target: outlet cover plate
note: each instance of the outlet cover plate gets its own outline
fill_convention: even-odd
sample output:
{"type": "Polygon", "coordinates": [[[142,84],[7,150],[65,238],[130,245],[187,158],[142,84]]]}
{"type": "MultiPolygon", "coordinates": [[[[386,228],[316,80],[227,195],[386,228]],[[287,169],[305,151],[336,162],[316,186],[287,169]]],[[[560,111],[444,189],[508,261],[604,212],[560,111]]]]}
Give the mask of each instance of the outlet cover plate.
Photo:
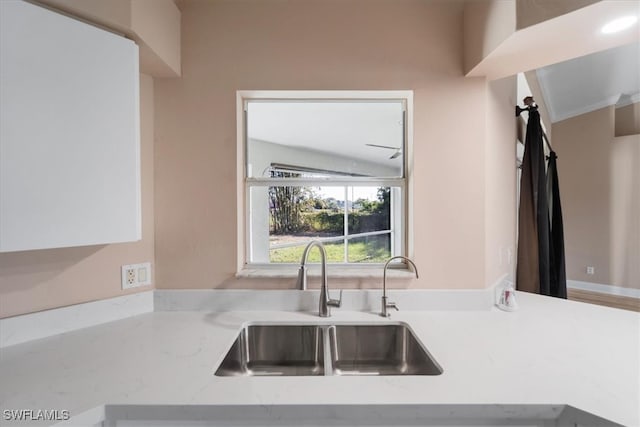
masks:
{"type": "Polygon", "coordinates": [[[151,285],[151,262],[145,263],[123,265],[121,268],[121,279],[122,289],[128,289],[143,286],[151,285]]]}

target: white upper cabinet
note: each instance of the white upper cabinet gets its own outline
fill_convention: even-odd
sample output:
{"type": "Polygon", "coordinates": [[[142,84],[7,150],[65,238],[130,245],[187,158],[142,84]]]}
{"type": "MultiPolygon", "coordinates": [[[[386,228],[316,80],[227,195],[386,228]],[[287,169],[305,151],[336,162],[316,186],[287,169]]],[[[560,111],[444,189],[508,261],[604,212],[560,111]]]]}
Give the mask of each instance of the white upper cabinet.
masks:
{"type": "Polygon", "coordinates": [[[103,244],[140,240],[141,230],[138,48],[135,43],[120,36],[35,5],[18,0],[0,0],[0,252],[103,244]]]}

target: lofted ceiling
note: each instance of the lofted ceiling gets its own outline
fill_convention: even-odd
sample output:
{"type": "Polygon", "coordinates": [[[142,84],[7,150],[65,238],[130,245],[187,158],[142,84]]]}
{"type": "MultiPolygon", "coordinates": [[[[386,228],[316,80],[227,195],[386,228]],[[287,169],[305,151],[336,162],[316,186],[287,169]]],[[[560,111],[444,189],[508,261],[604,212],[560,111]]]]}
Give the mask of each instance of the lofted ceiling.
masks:
{"type": "Polygon", "coordinates": [[[557,122],[592,111],[612,105],[624,106],[634,102],[640,102],[640,43],[633,43],[540,68],[536,72],[546,105],[552,122],[557,122]]]}

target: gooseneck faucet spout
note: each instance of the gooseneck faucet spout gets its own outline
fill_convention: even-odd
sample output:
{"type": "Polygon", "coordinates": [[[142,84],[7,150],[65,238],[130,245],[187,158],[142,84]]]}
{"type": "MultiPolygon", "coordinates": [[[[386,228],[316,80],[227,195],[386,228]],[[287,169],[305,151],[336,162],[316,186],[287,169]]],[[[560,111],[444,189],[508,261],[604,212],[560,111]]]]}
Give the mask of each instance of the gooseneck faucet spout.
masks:
{"type": "Polygon", "coordinates": [[[319,306],[319,317],[329,317],[331,314],[330,307],[340,307],[342,298],[342,289],[340,292],[340,299],[336,300],[329,297],[328,283],[326,271],[326,250],[320,241],[314,240],[309,243],[304,250],[298,275],[297,287],[302,290],[307,290],[307,271],[306,264],[309,252],[314,246],[319,248],[321,256],[321,286],[319,306]]]}
{"type": "Polygon", "coordinates": [[[389,302],[386,293],[386,281],[387,269],[389,265],[392,261],[397,259],[401,259],[411,264],[414,270],[416,278],[419,278],[418,270],[414,262],[410,259],[404,256],[395,256],[386,261],[384,266],[383,275],[383,286],[382,307],[381,311],[380,316],[385,317],[391,316],[387,309],[389,308],[393,308],[397,311],[399,310],[395,302],[389,302]]]}

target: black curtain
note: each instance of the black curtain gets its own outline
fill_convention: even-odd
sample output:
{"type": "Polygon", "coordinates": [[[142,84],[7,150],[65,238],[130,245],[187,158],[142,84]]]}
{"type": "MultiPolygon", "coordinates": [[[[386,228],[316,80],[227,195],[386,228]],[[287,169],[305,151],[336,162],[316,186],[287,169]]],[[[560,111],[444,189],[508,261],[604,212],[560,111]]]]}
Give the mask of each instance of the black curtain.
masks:
{"type": "Polygon", "coordinates": [[[559,189],[559,184],[557,170],[557,154],[552,150],[549,155],[547,174],[547,187],[550,207],[549,211],[550,217],[550,295],[561,298],[567,298],[565,261],[564,238],[562,212],[559,189]]]}
{"type": "Polygon", "coordinates": [[[547,177],[544,149],[543,132],[537,107],[530,105],[525,141],[525,149],[522,168],[518,230],[518,258],[516,284],[518,290],[566,298],[566,289],[562,219],[555,156],[554,152],[550,159],[550,173],[547,177]],[[549,183],[550,189],[546,191],[549,183]]]}

